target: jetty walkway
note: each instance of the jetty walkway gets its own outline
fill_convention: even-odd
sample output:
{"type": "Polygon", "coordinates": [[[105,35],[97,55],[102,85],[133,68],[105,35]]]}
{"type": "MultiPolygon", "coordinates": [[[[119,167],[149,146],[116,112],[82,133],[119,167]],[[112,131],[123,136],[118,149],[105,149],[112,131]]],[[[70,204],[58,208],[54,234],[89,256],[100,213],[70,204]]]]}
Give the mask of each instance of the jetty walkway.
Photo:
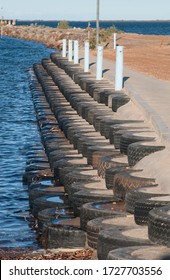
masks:
{"type": "MultiPolygon", "coordinates": [[[[126,66],[124,66],[124,86],[123,90],[129,97],[138,112],[137,114],[140,114],[147,123],[147,125],[155,131],[157,135],[157,140],[164,145],[165,145],[166,149],[159,154],[153,155],[153,159],[154,165],[151,164],[152,157],[146,158],[144,162],[140,165],[144,170],[144,176],[156,176],[158,183],[169,192],[170,191],[168,186],[170,178],[168,168],[170,161],[170,111],[169,107],[170,103],[170,81],[159,80],[154,77],[146,75],[147,74],[133,70],[126,66]],[[152,169],[149,167],[152,166],[152,169]]],[[[107,59],[103,59],[103,78],[114,83],[115,71],[115,63],[107,59]]],[[[96,56],[90,54],[90,68],[91,72],[95,75],[96,71],[96,56]]],[[[134,113],[132,107],[131,109],[129,105],[129,113],[134,113]]],[[[83,60],[80,60],[80,62],[83,67],[83,60]]],[[[83,56],[83,52],[81,52],[82,58],[83,56]]]]}
{"type": "MultiPolygon", "coordinates": [[[[161,141],[163,141],[168,147],[170,143],[170,112],[169,108],[170,102],[170,76],[168,81],[159,80],[153,77],[137,71],[131,69],[126,66],[124,68],[124,85],[126,93],[130,96],[131,99],[137,106],[140,109],[147,121],[149,121],[159,135],[161,141]]],[[[103,70],[107,69],[106,70],[103,75],[103,78],[114,82],[115,70],[115,64],[111,60],[105,59],[103,61],[103,70]]],[[[90,55],[90,63],[96,62],[96,58],[94,55],[90,55]]],[[[90,68],[94,73],[95,71],[96,64],[93,64],[90,68]]]]}

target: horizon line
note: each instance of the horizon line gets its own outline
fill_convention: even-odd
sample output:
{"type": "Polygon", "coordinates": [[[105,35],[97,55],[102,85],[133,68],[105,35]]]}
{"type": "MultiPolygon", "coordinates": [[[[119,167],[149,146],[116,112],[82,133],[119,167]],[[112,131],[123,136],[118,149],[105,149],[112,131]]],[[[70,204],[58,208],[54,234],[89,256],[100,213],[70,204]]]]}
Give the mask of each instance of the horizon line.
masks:
{"type": "MultiPolygon", "coordinates": [[[[96,22],[96,19],[86,20],[77,20],[69,19],[71,20],[65,19],[14,19],[17,21],[66,21],[81,22],[96,22]]],[[[125,21],[170,21],[170,19],[122,19],[108,20],[100,19],[100,22],[107,22],[111,21],[109,22],[125,21]]]]}

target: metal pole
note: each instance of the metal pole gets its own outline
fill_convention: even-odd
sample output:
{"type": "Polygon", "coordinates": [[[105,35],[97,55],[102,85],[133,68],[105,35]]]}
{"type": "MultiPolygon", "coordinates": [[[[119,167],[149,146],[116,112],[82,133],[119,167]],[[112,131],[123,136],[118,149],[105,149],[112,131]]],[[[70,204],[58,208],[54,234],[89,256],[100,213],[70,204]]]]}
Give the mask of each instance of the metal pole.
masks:
{"type": "Polygon", "coordinates": [[[88,40],[90,40],[90,22],[88,22],[88,40]]]}
{"type": "Polygon", "coordinates": [[[78,64],[79,60],[78,62],[79,58],[79,47],[78,40],[75,40],[74,43],[74,64],[78,64]]]}
{"type": "Polygon", "coordinates": [[[97,49],[97,56],[96,71],[96,80],[101,80],[102,78],[102,74],[103,58],[103,46],[98,46],[97,49]]]}
{"type": "Polygon", "coordinates": [[[123,68],[124,52],[124,47],[122,46],[118,46],[116,49],[116,61],[115,78],[115,89],[116,91],[120,91],[122,89],[123,85],[123,68]]]}
{"type": "Polygon", "coordinates": [[[1,7],[1,40],[3,36],[3,7],[1,7]]]}
{"type": "Polygon", "coordinates": [[[97,0],[97,4],[96,15],[96,48],[99,44],[99,20],[100,6],[100,0],[97,0]]]}
{"type": "Polygon", "coordinates": [[[87,41],[85,42],[84,55],[84,72],[89,72],[89,42],[87,41]]]}
{"type": "Polygon", "coordinates": [[[1,18],[1,40],[3,36],[3,26],[2,26],[3,24],[3,20],[1,18]]]}
{"type": "Polygon", "coordinates": [[[63,43],[62,52],[62,57],[66,57],[66,55],[67,43],[66,39],[63,39],[63,43]]]}
{"type": "Polygon", "coordinates": [[[73,57],[72,52],[72,40],[69,40],[68,49],[68,61],[72,61],[72,55],[73,57]]]}
{"type": "Polygon", "coordinates": [[[117,34],[115,32],[114,34],[114,51],[116,48],[116,38],[117,34]]]}

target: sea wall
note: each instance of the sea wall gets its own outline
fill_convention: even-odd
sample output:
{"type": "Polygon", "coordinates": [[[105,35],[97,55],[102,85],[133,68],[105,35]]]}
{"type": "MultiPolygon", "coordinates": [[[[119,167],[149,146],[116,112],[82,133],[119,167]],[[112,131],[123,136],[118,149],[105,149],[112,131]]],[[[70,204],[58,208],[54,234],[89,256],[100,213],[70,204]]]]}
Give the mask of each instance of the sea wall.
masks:
{"type": "MultiPolygon", "coordinates": [[[[161,145],[155,144],[156,135],[147,125],[140,114],[129,114],[129,110],[134,108],[132,102],[123,90],[117,94],[112,83],[104,79],[99,81],[90,73],[85,73],[80,65],[76,65],[64,58],[59,54],[52,54],[50,59],[43,59],[41,64],[34,65],[35,79],[32,88],[33,98],[45,153],[49,161],[49,168],[40,168],[43,155],[38,153],[32,159],[33,163],[32,170],[28,168],[23,177],[24,183],[28,185],[31,211],[37,221],[37,230],[40,243],[46,248],[92,248],[98,259],[107,259],[111,250],[132,246],[138,246],[139,251],[145,245],[151,246],[153,250],[149,257],[153,260],[156,251],[158,259],[167,251],[166,245],[170,241],[163,235],[157,240],[152,232],[148,237],[148,227],[149,211],[136,210],[135,203],[140,197],[146,201],[153,196],[152,206],[159,205],[159,197],[167,197],[161,200],[161,206],[169,204],[169,199],[156,184],[154,177],[146,178],[142,176],[142,171],[134,169],[135,164],[147,155],[165,148],[161,145]],[[166,247],[153,247],[152,239],[156,243],[166,247]],[[109,221],[103,222],[109,216],[109,221]],[[124,231],[128,232],[124,236],[124,231]],[[120,107],[124,109],[119,111],[120,107]],[[145,142],[144,146],[141,141],[145,142]]],[[[141,258],[137,254],[136,259],[141,258]]]]}

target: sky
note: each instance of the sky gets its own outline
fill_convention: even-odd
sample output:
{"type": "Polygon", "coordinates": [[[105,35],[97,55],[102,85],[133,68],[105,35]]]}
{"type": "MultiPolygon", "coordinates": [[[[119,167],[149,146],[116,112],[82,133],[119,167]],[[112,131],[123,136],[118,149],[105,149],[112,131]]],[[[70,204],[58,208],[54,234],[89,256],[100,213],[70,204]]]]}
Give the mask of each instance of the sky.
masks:
{"type": "MultiPolygon", "coordinates": [[[[0,16],[7,19],[36,20],[83,20],[87,21],[96,19],[96,12],[97,0],[31,0],[0,0],[0,16]]],[[[170,0],[99,0],[100,4],[100,19],[103,20],[165,20],[170,20],[170,0]]]]}

